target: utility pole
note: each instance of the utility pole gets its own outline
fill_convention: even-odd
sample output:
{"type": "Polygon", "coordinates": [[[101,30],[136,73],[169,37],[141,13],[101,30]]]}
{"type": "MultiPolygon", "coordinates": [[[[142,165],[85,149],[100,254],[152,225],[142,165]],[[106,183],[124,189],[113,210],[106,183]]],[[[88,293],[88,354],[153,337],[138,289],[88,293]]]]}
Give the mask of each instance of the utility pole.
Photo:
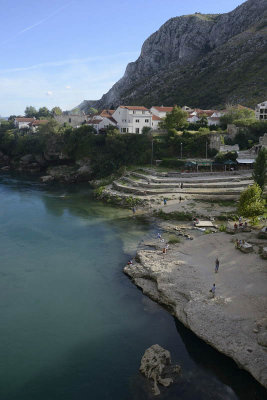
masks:
{"type": "Polygon", "coordinates": [[[153,143],[154,143],[152,138],[151,147],[151,167],[152,169],[153,161],[153,143]]]}
{"type": "Polygon", "coordinates": [[[206,140],[206,160],[208,157],[207,158],[208,153],[208,143],[206,140]]]}
{"type": "Polygon", "coordinates": [[[183,155],[182,152],[182,147],[183,143],[181,141],[181,145],[180,156],[181,160],[183,155]]]}

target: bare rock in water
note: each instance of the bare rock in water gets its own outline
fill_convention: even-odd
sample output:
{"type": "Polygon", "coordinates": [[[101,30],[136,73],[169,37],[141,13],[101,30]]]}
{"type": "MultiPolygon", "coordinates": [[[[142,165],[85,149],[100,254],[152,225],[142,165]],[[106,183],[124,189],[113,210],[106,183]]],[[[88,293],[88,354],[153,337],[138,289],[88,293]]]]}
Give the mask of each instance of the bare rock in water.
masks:
{"type": "Polygon", "coordinates": [[[141,360],[141,364],[139,369],[142,374],[148,379],[152,379],[154,383],[153,387],[153,391],[155,395],[159,395],[160,391],[158,385],[158,383],[166,387],[171,386],[169,385],[174,382],[172,377],[164,377],[161,375],[165,375],[166,372],[179,374],[182,368],[178,366],[172,366],[167,372],[165,368],[171,366],[171,359],[170,352],[157,344],[155,344],[148,348],[145,352],[141,360]]]}

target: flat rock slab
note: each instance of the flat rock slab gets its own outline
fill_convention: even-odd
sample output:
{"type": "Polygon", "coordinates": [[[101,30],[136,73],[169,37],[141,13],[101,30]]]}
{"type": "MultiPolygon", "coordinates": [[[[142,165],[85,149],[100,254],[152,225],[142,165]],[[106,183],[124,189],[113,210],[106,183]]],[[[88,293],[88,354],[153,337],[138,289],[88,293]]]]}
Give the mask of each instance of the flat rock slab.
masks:
{"type": "Polygon", "coordinates": [[[235,360],[238,365],[252,374],[263,386],[267,387],[267,363],[266,340],[267,324],[261,322],[266,319],[267,301],[267,285],[266,262],[258,254],[237,252],[229,235],[220,232],[212,235],[202,235],[193,241],[186,241],[178,246],[172,245],[166,254],[156,250],[144,250],[137,253],[137,260],[132,267],[125,266],[124,270],[143,291],[147,295],[154,300],[163,305],[186,326],[192,330],[195,334],[221,352],[235,360]],[[215,281],[216,285],[216,293],[215,298],[211,298],[209,291],[215,281]],[[220,264],[218,273],[214,274],[215,260],[217,256],[219,258],[220,264]]]}
{"type": "Polygon", "coordinates": [[[208,228],[214,227],[214,225],[211,221],[207,221],[199,220],[199,222],[194,225],[197,227],[205,228],[210,227],[208,228]]]}

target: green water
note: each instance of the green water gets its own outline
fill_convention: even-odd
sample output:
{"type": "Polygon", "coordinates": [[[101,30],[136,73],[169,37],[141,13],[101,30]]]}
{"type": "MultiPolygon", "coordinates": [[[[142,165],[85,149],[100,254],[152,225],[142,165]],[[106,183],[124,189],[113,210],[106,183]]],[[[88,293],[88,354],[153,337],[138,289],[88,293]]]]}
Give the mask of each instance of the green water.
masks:
{"type": "Polygon", "coordinates": [[[0,322],[0,400],[43,400],[148,399],[152,397],[147,383],[138,373],[141,358],[146,348],[157,342],[171,351],[173,361],[182,365],[183,374],[178,384],[162,392],[161,399],[205,400],[210,399],[264,399],[264,392],[249,375],[237,369],[233,363],[200,341],[176,321],[164,310],[144,296],[122,272],[122,268],[135,251],[139,241],[145,235],[154,235],[153,227],[134,219],[129,211],[116,209],[93,201],[90,190],[87,186],[49,187],[39,184],[37,180],[9,175],[0,176],[0,322]]]}

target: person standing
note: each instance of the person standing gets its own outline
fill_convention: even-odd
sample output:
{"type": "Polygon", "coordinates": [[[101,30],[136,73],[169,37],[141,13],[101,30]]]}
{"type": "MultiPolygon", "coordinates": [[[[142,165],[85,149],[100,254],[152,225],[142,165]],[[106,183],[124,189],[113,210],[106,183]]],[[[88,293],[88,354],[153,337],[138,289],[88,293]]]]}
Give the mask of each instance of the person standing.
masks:
{"type": "Polygon", "coordinates": [[[215,283],[214,283],[210,291],[212,293],[212,297],[215,298],[215,294],[216,288],[215,283]]]}
{"type": "Polygon", "coordinates": [[[219,260],[220,259],[216,258],[215,265],[215,273],[217,273],[219,268],[219,260]]]}
{"type": "Polygon", "coordinates": [[[167,203],[167,199],[165,197],[163,201],[164,203],[165,206],[167,203]]]}
{"type": "Polygon", "coordinates": [[[183,189],[183,182],[181,182],[181,189],[183,189]]]}

